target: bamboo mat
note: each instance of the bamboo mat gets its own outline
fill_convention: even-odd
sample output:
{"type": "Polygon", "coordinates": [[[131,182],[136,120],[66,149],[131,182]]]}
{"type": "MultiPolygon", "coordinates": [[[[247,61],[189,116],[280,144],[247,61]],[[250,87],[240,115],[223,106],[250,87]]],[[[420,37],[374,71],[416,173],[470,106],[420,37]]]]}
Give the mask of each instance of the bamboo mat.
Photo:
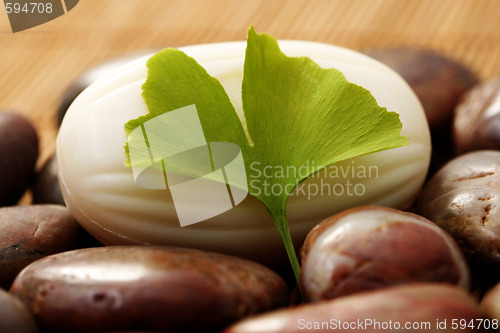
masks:
{"type": "Polygon", "coordinates": [[[70,12],[48,23],[22,32],[12,33],[5,10],[0,5],[0,109],[14,110],[26,116],[34,122],[41,139],[41,155],[39,164],[48,158],[55,148],[56,128],[55,114],[65,88],[82,73],[100,62],[128,53],[142,50],[199,43],[245,39],[248,26],[253,24],[259,32],[269,32],[277,38],[321,41],[359,50],[368,48],[409,45],[434,49],[458,60],[467,65],[484,80],[500,75],[500,0],[494,0],[228,0],[80,0],[79,4],[70,12]]]}

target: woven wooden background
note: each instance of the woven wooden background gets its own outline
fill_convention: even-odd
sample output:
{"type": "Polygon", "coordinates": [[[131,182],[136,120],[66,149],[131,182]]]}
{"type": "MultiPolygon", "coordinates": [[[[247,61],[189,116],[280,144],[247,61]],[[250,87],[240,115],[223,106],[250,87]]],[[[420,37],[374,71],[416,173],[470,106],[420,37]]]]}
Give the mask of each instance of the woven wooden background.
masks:
{"type": "Polygon", "coordinates": [[[140,50],[218,41],[245,40],[247,27],[252,24],[258,31],[271,33],[277,38],[321,41],[355,49],[407,45],[432,48],[465,63],[483,79],[489,79],[500,74],[500,0],[247,0],[81,0],[73,10],[49,23],[22,32],[12,33],[5,9],[0,5],[0,109],[17,111],[33,121],[40,135],[42,152],[39,163],[43,162],[54,150],[57,130],[55,113],[65,88],[84,71],[101,62],[124,54],[140,50]]]}

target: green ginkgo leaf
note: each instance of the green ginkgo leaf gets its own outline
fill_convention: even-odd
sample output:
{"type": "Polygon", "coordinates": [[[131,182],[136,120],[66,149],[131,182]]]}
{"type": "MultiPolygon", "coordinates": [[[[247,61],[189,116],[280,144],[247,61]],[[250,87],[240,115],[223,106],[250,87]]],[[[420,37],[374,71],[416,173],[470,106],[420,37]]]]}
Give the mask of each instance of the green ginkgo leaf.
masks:
{"type": "Polygon", "coordinates": [[[148,76],[143,88],[143,97],[148,107],[148,114],[128,122],[125,126],[127,135],[150,119],[167,112],[195,104],[206,140],[210,142],[233,142],[241,148],[246,169],[249,193],[257,198],[265,205],[282,237],[297,279],[300,275],[300,269],[290,236],[285,210],[287,199],[295,187],[308,176],[334,163],[362,155],[409,144],[407,138],[400,135],[402,127],[398,114],[379,106],[369,91],[348,81],[341,72],[335,69],[323,69],[307,57],[288,57],[280,51],[277,41],[267,34],[257,34],[252,26],[248,33],[242,88],[242,99],[247,133],[221,84],[207,73],[195,60],[177,49],[166,49],[153,56],[147,63],[148,76]],[[261,171],[267,167],[299,170],[304,165],[308,165],[308,173],[267,174],[261,171]],[[276,191],[263,191],[265,185],[280,189],[276,191]]]}

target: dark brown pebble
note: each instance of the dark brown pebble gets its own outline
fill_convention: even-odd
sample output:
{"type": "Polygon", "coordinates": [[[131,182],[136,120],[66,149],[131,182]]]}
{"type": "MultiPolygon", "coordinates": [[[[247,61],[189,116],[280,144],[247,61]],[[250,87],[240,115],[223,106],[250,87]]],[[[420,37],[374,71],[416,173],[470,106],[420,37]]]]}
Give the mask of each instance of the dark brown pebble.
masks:
{"type": "Polygon", "coordinates": [[[23,116],[11,113],[0,113],[0,206],[6,206],[15,205],[24,193],[33,177],[35,165],[38,155],[38,139],[37,134],[30,121],[23,116]]]}
{"type": "Polygon", "coordinates": [[[37,173],[35,181],[32,189],[33,191],[33,203],[38,204],[54,204],[65,205],[64,201],[59,184],[58,177],[58,171],[57,160],[54,154],[44,165],[41,170],[37,173]]]}
{"type": "Polygon", "coordinates": [[[449,162],[435,174],[425,186],[419,198],[417,206],[418,213],[436,223],[450,234],[457,242],[472,265],[485,268],[492,275],[497,275],[500,269],[500,151],[475,151],[458,157],[449,162]]]}
{"type": "Polygon", "coordinates": [[[33,317],[24,304],[16,298],[10,295],[4,290],[0,289],[0,333],[36,333],[37,331],[36,325],[33,317]]]}
{"type": "Polygon", "coordinates": [[[313,301],[343,296],[363,291],[377,289],[400,284],[422,282],[437,282],[455,284],[467,290],[470,285],[470,273],[466,262],[458,246],[448,234],[428,220],[417,215],[385,207],[368,206],[349,209],[320,222],[308,235],[302,249],[302,288],[306,297],[313,301]]]}
{"type": "Polygon", "coordinates": [[[455,148],[458,154],[474,150],[487,149],[500,149],[500,78],[485,83],[477,85],[468,92],[457,107],[455,113],[453,132],[454,136],[455,148]]]}
{"type": "Polygon", "coordinates": [[[18,273],[26,266],[36,260],[48,255],[78,248],[83,246],[85,240],[90,237],[70,215],[67,207],[56,205],[34,205],[30,206],[17,206],[0,208],[0,287],[8,288],[18,273]]]}
{"type": "Polygon", "coordinates": [[[409,285],[390,287],[379,290],[343,297],[333,300],[311,303],[292,308],[275,311],[244,320],[226,329],[223,333],[290,333],[313,332],[362,332],[366,333],[397,332],[426,332],[430,333],[455,332],[485,332],[477,326],[486,319],[475,302],[463,289],[452,286],[440,284],[411,284],[409,285]],[[469,323],[473,322],[474,326],[459,327],[455,330],[451,328],[453,320],[469,323]]]}
{"type": "Polygon", "coordinates": [[[207,332],[216,331],[243,317],[287,304],[287,289],[285,283],[276,273],[261,265],[235,257],[189,249],[145,246],[111,246],[70,251],[42,259],[30,265],[16,278],[10,293],[22,298],[43,328],[52,332],[127,331],[207,332]]]}

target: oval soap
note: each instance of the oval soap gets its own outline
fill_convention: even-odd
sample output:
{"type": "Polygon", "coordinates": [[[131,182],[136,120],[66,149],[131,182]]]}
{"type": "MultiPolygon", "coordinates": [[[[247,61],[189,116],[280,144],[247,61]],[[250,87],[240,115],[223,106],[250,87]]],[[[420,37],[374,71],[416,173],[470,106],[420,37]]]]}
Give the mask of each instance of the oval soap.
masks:
{"type": "MultiPolygon", "coordinates": [[[[80,94],[69,108],[61,126],[57,142],[59,177],[65,202],[75,217],[88,231],[105,244],[156,244],[199,248],[248,258],[267,263],[288,263],[281,238],[263,204],[250,195],[232,209],[201,222],[181,227],[170,191],[140,188],[136,183],[131,168],[125,166],[124,144],[128,141],[123,124],[149,112],[141,95],[141,87],[146,80],[149,55],[138,58],[90,86],[80,94]]],[[[426,177],[431,149],[428,125],[420,102],[405,81],[396,73],[381,63],[357,52],[326,44],[302,41],[279,41],[280,49],[290,57],[307,56],[324,68],[335,68],[341,71],[349,81],[369,90],[381,106],[398,113],[403,126],[401,134],[409,138],[409,145],[354,158],[335,164],[303,181],[290,196],[287,205],[287,214],[293,241],[300,246],[309,230],[322,219],[345,209],[362,205],[380,205],[403,209],[412,204],[426,177]]],[[[182,47],[182,51],[192,57],[222,84],[240,116],[242,112],[241,89],[246,42],[228,42],[182,47]]],[[[201,200],[188,207],[193,213],[203,209],[209,209],[201,200]]]]}

